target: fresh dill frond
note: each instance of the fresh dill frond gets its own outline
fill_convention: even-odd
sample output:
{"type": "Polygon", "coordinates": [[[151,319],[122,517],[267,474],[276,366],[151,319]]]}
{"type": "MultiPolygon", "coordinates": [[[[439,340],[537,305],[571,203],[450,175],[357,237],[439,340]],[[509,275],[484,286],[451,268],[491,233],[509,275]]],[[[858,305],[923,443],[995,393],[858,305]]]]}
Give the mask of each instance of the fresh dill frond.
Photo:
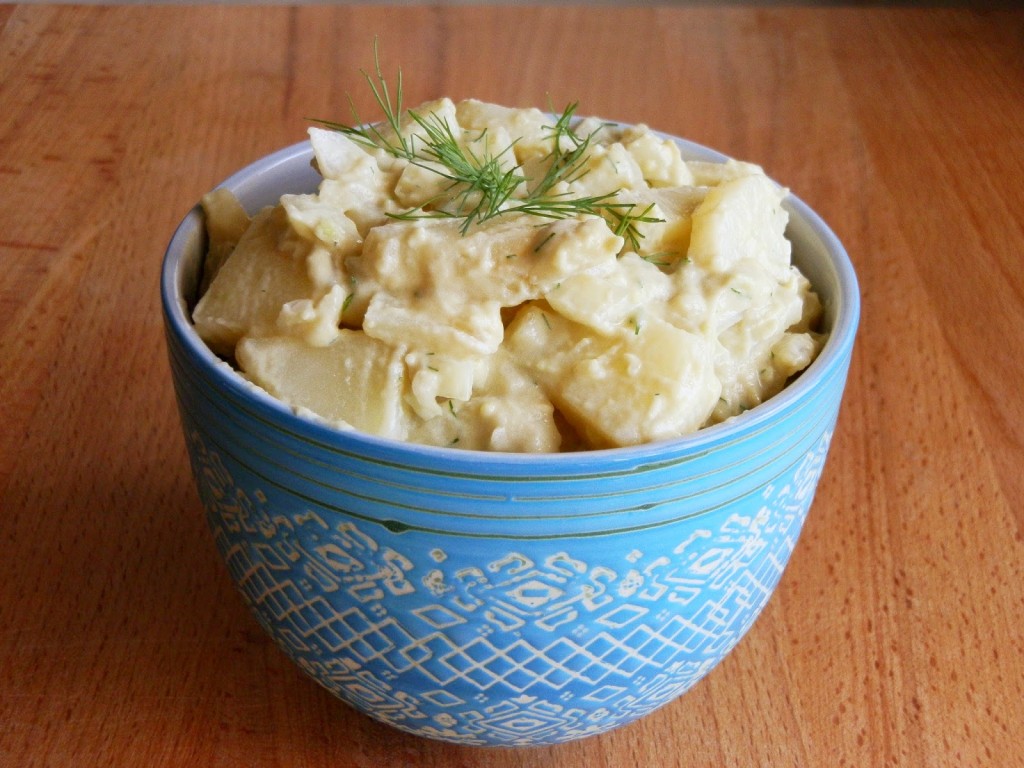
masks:
{"type": "Polygon", "coordinates": [[[390,128],[393,137],[387,136],[381,131],[381,123],[364,123],[360,116],[350,95],[348,101],[354,124],[350,125],[322,119],[311,120],[325,128],[343,133],[355,142],[369,149],[382,148],[393,156],[413,160],[415,156],[415,148],[411,139],[404,136],[401,130],[401,117],[403,110],[403,77],[400,67],[397,74],[396,93],[394,103],[380,63],[378,41],[375,37],[373,46],[374,62],[374,77],[364,70],[360,70],[370,89],[379,108],[384,116],[383,124],[390,128]]]}
{"type": "MultiPolygon", "coordinates": [[[[511,152],[511,145],[496,155],[486,152],[479,157],[467,146],[460,144],[449,123],[434,112],[424,117],[410,110],[409,117],[422,128],[426,135],[422,152],[427,160],[437,164],[424,166],[452,182],[449,188],[456,214],[465,219],[462,228],[463,235],[474,223],[485,221],[499,214],[506,203],[525,178],[517,172],[518,166],[508,169],[503,168],[502,157],[511,152]]],[[[482,133],[477,141],[486,137],[482,133]]],[[[412,161],[422,165],[416,158],[412,161]]]]}
{"type": "Polygon", "coordinates": [[[638,223],[659,223],[664,220],[650,214],[654,207],[653,202],[641,211],[635,212],[638,205],[627,203],[605,205],[602,214],[611,225],[615,234],[625,238],[635,252],[640,249],[640,240],[643,236],[636,227],[638,223]]]}
{"type": "Polygon", "coordinates": [[[384,118],[380,123],[363,123],[350,97],[350,107],[355,125],[317,119],[312,121],[327,129],[339,131],[367,149],[380,150],[439,175],[450,183],[443,193],[409,211],[387,214],[402,221],[429,218],[462,218],[460,231],[464,236],[471,227],[503,214],[516,213],[553,220],[589,215],[603,218],[615,234],[625,239],[633,250],[638,250],[641,237],[637,224],[663,221],[651,215],[652,205],[637,212],[638,204],[616,201],[617,189],[604,194],[575,197],[557,189],[579,180],[587,173],[586,158],[597,130],[580,137],[573,128],[578,102],[568,104],[550,128],[552,147],[543,176],[534,182],[525,176],[521,165],[507,159],[514,151],[514,142],[495,154],[487,149],[484,132],[472,142],[460,141],[449,122],[435,112],[424,115],[410,109],[404,113],[423,133],[403,131],[403,81],[399,68],[393,98],[383,73],[376,39],[374,43],[374,75],[361,71],[384,118]],[[479,155],[470,147],[474,143],[482,143],[485,148],[479,155]],[[515,196],[523,188],[523,196],[515,196]]]}
{"type": "Polygon", "coordinates": [[[577,135],[572,127],[572,119],[578,107],[578,102],[573,102],[566,106],[551,128],[552,151],[548,154],[549,163],[544,176],[530,191],[530,196],[536,199],[543,199],[551,197],[551,191],[559,182],[571,183],[582,177],[586,172],[583,166],[587,150],[596,131],[582,138],[577,135]],[[572,144],[572,149],[568,151],[563,149],[563,143],[572,144]]]}

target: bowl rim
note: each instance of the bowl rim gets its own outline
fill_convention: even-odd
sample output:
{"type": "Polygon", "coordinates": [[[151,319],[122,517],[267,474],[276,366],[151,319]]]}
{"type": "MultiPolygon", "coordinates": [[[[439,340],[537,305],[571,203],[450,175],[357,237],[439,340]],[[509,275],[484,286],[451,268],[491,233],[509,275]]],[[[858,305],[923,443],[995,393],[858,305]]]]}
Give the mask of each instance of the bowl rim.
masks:
{"type": "MultiPolygon", "coordinates": [[[[516,468],[577,475],[588,468],[613,464],[644,464],[703,451],[756,432],[798,406],[831,373],[848,365],[860,317],[860,297],[858,280],[850,257],[836,234],[812,208],[790,190],[783,204],[790,214],[790,225],[798,217],[821,244],[829,267],[835,273],[834,318],[828,337],[815,361],[780,392],[750,410],[722,422],[679,437],[629,446],[556,453],[518,453],[423,445],[337,427],[295,412],[291,407],[253,384],[212,352],[199,337],[190,319],[186,298],[178,290],[183,280],[183,257],[191,240],[202,233],[202,209],[197,202],[180,221],[167,244],[161,265],[160,292],[165,326],[205,375],[227,389],[231,394],[274,416],[275,427],[335,450],[384,458],[391,463],[424,466],[443,462],[454,472],[493,472],[516,468]]],[[[213,188],[235,189],[280,169],[312,160],[312,146],[308,139],[274,151],[237,170],[213,188]]],[[[656,130],[655,134],[676,142],[686,159],[724,161],[729,157],[707,146],[656,130]]]]}

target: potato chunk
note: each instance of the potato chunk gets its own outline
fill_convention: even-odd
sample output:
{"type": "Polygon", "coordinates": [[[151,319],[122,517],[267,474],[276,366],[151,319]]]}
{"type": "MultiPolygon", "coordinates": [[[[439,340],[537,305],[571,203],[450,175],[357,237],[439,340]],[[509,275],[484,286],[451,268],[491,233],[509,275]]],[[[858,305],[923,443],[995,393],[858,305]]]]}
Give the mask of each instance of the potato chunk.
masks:
{"type": "Polygon", "coordinates": [[[636,228],[640,236],[636,253],[668,272],[686,263],[690,242],[694,212],[704,200],[709,189],[702,187],[683,186],[679,187],[663,187],[620,194],[621,199],[636,204],[636,211],[646,211],[645,217],[652,220],[638,223],[636,228]]]}
{"type": "Polygon", "coordinates": [[[627,253],[618,259],[583,273],[571,276],[546,295],[547,301],[562,316],[582,324],[605,336],[610,336],[626,328],[629,334],[646,324],[647,317],[670,296],[672,289],[670,278],[657,267],[633,253],[627,253]]]}
{"type": "Polygon", "coordinates": [[[783,278],[790,266],[791,245],[784,235],[789,216],[781,204],[787,193],[764,175],[754,174],[725,181],[710,190],[702,203],[694,210],[688,256],[692,261],[712,273],[727,274],[742,260],[757,259],[764,268],[783,278]]]}
{"type": "Polygon", "coordinates": [[[305,299],[316,293],[315,287],[309,277],[305,257],[308,248],[295,246],[287,240],[287,221],[282,209],[278,207],[259,212],[234,250],[223,264],[193,312],[193,320],[198,334],[215,353],[230,357],[238,340],[244,335],[269,335],[276,332],[276,321],[283,305],[294,300],[305,299]]]}
{"type": "Polygon", "coordinates": [[[434,417],[414,426],[409,437],[411,441],[437,445],[447,445],[464,449],[515,452],[557,452],[561,447],[562,437],[555,419],[554,407],[540,386],[503,352],[499,352],[476,364],[477,376],[474,395],[464,402],[453,399],[434,417]]]}
{"type": "Polygon", "coordinates": [[[310,411],[335,424],[382,436],[404,439],[408,425],[407,413],[403,403],[403,353],[358,331],[344,329],[330,346],[312,347],[291,336],[245,338],[238,344],[236,354],[240,367],[253,382],[294,408],[310,411]]]}
{"type": "Polygon", "coordinates": [[[514,159],[521,164],[533,159],[548,156],[552,149],[554,120],[550,116],[535,108],[519,109],[468,99],[456,104],[456,113],[459,124],[466,131],[479,135],[501,134],[511,137],[509,141],[498,144],[498,148],[510,147],[514,153],[514,159]]]}
{"type": "Polygon", "coordinates": [[[209,241],[207,254],[204,264],[204,269],[200,293],[204,293],[217,272],[243,236],[251,221],[250,217],[232,192],[226,189],[218,188],[205,194],[201,201],[209,241]]]}
{"type": "Polygon", "coordinates": [[[693,184],[693,174],[683,160],[678,145],[670,139],[659,137],[644,125],[627,128],[621,138],[622,144],[634,158],[641,169],[645,180],[653,187],[676,187],[693,184]]]}
{"type": "Polygon", "coordinates": [[[593,448],[631,445],[680,436],[703,426],[718,400],[721,385],[715,375],[711,354],[701,338],[654,318],[636,333],[610,339],[588,336],[587,329],[535,304],[522,309],[508,330],[508,343],[513,359],[534,375],[560,412],[593,448]]]}
{"type": "Polygon", "coordinates": [[[380,287],[369,303],[362,327],[370,335],[393,344],[403,343],[424,350],[463,356],[492,355],[501,343],[504,331],[500,309],[540,297],[566,277],[614,259],[623,239],[613,234],[603,220],[592,217],[559,221],[539,227],[534,217],[516,216],[490,222],[462,234],[460,222],[448,219],[392,223],[375,228],[366,241],[356,277],[380,287]]]}

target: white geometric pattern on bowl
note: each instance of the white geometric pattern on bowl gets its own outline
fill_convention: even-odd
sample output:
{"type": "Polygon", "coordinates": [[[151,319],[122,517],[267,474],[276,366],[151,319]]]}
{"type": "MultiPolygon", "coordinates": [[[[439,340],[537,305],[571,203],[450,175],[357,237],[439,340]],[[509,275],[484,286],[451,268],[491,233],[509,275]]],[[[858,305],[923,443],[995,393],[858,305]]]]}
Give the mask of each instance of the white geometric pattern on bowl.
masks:
{"type": "Polygon", "coordinates": [[[620,535],[596,565],[574,555],[572,542],[510,541],[504,555],[467,561],[464,551],[454,558],[435,537],[416,550],[408,540],[412,534],[354,520],[338,520],[337,512],[307,508],[285,515],[271,513],[265,490],[239,485],[221,457],[193,430],[190,435],[201,493],[218,548],[243,595],[266,629],[303,670],[344,700],[394,726],[419,735],[471,744],[528,744],[575,739],[639,717],[676,698],[702,678],[743,637],[767,601],[794,548],[827,453],[831,433],[827,431],[787,476],[766,487],[753,515],[727,510],[708,514],[680,540],[666,544],[670,532],[658,530],[656,555],[645,551],[642,535],[620,535]],[[474,631],[458,633],[473,621],[474,631]]]}

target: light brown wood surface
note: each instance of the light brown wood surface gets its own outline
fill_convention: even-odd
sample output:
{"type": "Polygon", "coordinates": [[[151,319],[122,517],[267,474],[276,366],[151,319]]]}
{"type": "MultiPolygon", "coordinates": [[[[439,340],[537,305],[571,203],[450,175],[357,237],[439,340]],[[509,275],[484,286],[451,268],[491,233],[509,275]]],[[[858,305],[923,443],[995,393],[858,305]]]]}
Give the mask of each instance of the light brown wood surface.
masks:
{"type": "Polygon", "coordinates": [[[0,766],[496,766],[1007,766],[1024,764],[1024,181],[1024,13],[1010,10],[737,6],[664,7],[110,7],[0,5],[0,766]],[[240,166],[303,137],[308,117],[349,118],[346,93],[373,114],[357,69],[371,66],[373,36],[378,34],[385,67],[403,67],[408,104],[442,95],[557,108],[579,98],[582,113],[649,124],[758,163],[822,214],[846,244],[862,280],[863,318],[840,422],[820,490],[793,559],[767,611],[732,655],[689,694],[638,723],[604,736],[554,748],[497,751],[453,747],[401,734],[350,711],[292,666],[251,619],[215,552],[189,474],[165,360],[157,284],[162,251],[177,222],[202,193],[240,166]]]}

